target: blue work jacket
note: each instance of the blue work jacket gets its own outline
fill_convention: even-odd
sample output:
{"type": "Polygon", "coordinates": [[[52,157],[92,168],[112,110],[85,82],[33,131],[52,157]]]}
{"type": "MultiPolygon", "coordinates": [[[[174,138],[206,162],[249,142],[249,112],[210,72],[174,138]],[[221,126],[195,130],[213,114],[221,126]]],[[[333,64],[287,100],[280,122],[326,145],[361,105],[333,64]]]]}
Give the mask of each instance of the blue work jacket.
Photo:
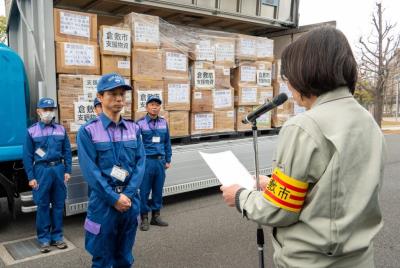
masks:
{"type": "Polygon", "coordinates": [[[167,121],[161,117],[157,117],[156,119],[152,119],[149,115],[147,115],[140,120],[139,119],[137,123],[140,127],[143,139],[146,155],[160,155],[165,157],[166,163],[170,163],[172,155],[171,143],[167,121]],[[159,142],[154,142],[153,137],[159,137],[159,142]]]}
{"type": "Polygon", "coordinates": [[[84,125],[80,128],[77,136],[78,154],[81,170],[92,191],[105,201],[112,207],[119,198],[119,194],[114,190],[118,186],[123,186],[123,194],[132,199],[137,193],[143,178],[145,167],[145,154],[139,128],[137,124],[131,120],[122,119],[116,124],[103,113],[96,118],[84,125]],[[110,175],[114,166],[118,166],[128,172],[128,174],[123,182],[110,175]]]}
{"type": "Polygon", "coordinates": [[[38,122],[28,128],[26,139],[23,149],[23,161],[25,170],[29,180],[36,179],[34,173],[34,165],[64,160],[65,173],[71,173],[72,156],[70,142],[64,127],[52,121],[49,125],[42,122],[38,122]],[[45,154],[41,156],[36,152],[40,148],[45,154]]]}

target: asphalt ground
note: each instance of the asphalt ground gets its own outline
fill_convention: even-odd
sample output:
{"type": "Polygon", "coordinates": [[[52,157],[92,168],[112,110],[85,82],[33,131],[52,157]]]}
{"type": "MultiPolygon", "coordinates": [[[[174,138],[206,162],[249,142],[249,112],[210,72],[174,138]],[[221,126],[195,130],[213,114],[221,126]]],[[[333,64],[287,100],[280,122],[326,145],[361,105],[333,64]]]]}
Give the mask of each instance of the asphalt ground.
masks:
{"type": "MultiPolygon", "coordinates": [[[[220,267],[258,267],[258,254],[256,242],[256,225],[252,222],[242,219],[235,209],[227,207],[223,202],[218,187],[206,190],[169,197],[165,201],[165,206],[161,214],[171,225],[165,228],[151,226],[150,231],[146,232],[138,231],[134,252],[136,260],[135,267],[147,267],[151,268],[162,267],[203,267],[207,268],[220,267]]],[[[388,151],[388,159],[385,169],[384,182],[380,193],[381,205],[384,218],[384,227],[374,240],[376,267],[395,268],[400,267],[400,233],[399,229],[400,211],[400,200],[398,196],[400,189],[400,135],[387,135],[388,151]]],[[[10,266],[15,267],[90,267],[91,257],[84,249],[84,238],[83,225],[85,214],[65,218],[64,225],[65,237],[77,247],[70,251],[10,266]]],[[[0,218],[0,243],[23,238],[35,235],[34,220],[34,214],[19,214],[16,221],[11,221],[6,217],[4,200],[2,200],[0,218]]],[[[270,228],[265,227],[265,267],[273,267],[272,258],[272,247],[270,237],[270,228]]],[[[0,267],[5,267],[4,263],[0,259],[0,267]]]]}

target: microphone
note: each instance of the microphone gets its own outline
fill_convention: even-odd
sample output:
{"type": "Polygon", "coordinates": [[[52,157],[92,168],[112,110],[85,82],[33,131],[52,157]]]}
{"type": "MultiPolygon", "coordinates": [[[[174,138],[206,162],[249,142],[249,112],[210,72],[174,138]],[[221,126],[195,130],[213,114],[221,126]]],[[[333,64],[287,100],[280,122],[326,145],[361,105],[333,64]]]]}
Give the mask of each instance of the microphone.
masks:
{"type": "Polygon", "coordinates": [[[287,101],[288,97],[285,93],[282,93],[277,96],[270,102],[264,104],[260,106],[255,110],[248,114],[241,122],[245,124],[254,122],[255,120],[263,114],[273,109],[287,101]]]}

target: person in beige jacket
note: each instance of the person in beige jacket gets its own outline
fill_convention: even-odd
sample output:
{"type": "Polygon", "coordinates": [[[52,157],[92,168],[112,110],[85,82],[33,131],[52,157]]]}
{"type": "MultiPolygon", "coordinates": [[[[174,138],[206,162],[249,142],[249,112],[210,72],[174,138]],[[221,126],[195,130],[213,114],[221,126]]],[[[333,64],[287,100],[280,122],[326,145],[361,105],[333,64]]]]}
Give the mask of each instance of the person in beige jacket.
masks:
{"type": "Polygon", "coordinates": [[[365,268],[374,267],[373,239],[382,227],[382,216],[378,201],[379,190],[382,182],[385,151],[385,142],[381,131],[370,114],[353,97],[357,76],[357,65],[348,42],[342,32],[331,27],[322,27],[305,34],[286,48],[282,55],[282,78],[286,80],[294,99],[298,105],[306,107],[307,111],[288,120],[281,129],[271,178],[265,177],[261,179],[263,192],[247,190],[236,185],[221,188],[225,202],[231,206],[236,206],[245,217],[260,224],[273,227],[274,264],[278,267],[305,267],[365,268]]]}

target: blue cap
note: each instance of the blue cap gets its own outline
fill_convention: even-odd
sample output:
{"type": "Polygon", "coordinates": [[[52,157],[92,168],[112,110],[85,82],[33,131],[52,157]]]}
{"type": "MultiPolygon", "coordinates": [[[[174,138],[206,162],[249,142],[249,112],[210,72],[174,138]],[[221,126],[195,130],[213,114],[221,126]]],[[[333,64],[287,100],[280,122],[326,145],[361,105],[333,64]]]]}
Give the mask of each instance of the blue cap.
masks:
{"type": "Polygon", "coordinates": [[[101,104],[100,100],[96,97],[94,100],[94,107],[95,107],[100,104],[101,106],[101,104]]]}
{"type": "Polygon", "coordinates": [[[38,103],[37,106],[37,108],[57,108],[57,107],[54,100],[50,98],[41,98],[38,103]]]}
{"type": "Polygon", "coordinates": [[[126,90],[132,90],[131,86],[125,84],[125,81],[123,77],[116,73],[111,73],[109,74],[103,75],[99,80],[97,86],[97,93],[101,93],[105,91],[113,90],[117,88],[122,88],[126,90]]]}
{"type": "Polygon", "coordinates": [[[146,105],[149,104],[149,103],[154,101],[159,103],[161,106],[162,102],[161,100],[158,96],[152,95],[150,95],[147,100],[146,103],[146,105]]]}

